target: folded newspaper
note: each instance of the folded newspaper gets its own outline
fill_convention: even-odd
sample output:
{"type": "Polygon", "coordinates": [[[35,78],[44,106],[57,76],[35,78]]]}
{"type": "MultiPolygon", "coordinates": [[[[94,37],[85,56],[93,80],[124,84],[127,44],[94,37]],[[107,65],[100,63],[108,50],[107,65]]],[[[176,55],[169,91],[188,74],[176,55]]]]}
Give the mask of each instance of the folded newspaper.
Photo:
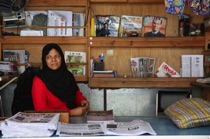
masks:
{"type": "Polygon", "coordinates": [[[59,113],[29,113],[19,112],[13,116],[8,118],[1,122],[0,127],[1,132],[2,130],[3,137],[48,137],[52,135],[57,129],[59,121],[59,113]]]}
{"type": "Polygon", "coordinates": [[[93,123],[77,124],[59,123],[58,129],[56,134],[60,136],[82,136],[101,135],[142,135],[144,134],[157,135],[149,123],[141,120],[134,120],[130,122],[112,122],[105,124],[107,123],[93,123]]]}

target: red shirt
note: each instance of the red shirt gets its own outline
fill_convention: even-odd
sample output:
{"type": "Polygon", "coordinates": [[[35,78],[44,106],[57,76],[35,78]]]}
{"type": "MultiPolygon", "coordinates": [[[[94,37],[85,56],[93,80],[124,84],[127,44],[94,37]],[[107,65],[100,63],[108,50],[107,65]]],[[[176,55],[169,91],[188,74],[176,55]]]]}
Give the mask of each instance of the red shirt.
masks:
{"type": "MultiPolygon", "coordinates": [[[[62,101],[54,95],[49,91],[44,83],[41,79],[36,76],[35,76],[33,80],[32,91],[32,95],[34,107],[35,110],[69,110],[69,114],[72,115],[70,114],[70,110],[71,109],[67,108],[66,103],[62,101]]],[[[79,88],[78,91],[76,93],[75,101],[77,106],[81,106],[81,101],[86,99],[82,94],[82,93],[79,88]]]]}

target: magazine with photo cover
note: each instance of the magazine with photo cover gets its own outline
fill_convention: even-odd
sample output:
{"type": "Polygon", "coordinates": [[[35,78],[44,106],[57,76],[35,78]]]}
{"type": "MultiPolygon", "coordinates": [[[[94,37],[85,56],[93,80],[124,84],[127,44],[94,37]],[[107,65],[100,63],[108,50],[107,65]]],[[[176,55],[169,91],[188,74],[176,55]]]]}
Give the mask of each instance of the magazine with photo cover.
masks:
{"type": "Polygon", "coordinates": [[[65,58],[65,62],[68,63],[78,63],[78,64],[79,65],[69,65],[67,66],[68,70],[72,72],[73,75],[85,75],[86,71],[86,64],[85,66],[86,60],[86,52],[82,52],[70,51],[65,51],[64,54],[65,58]],[[79,64],[79,63],[83,63],[85,64],[83,65],[79,64]]]}
{"type": "Polygon", "coordinates": [[[122,15],[121,19],[122,33],[122,37],[138,37],[142,36],[142,21],[143,17],[141,16],[134,16],[126,15],[122,15]]]}
{"type": "MultiPolygon", "coordinates": [[[[72,24],[72,26],[81,26],[81,27],[85,25],[85,13],[73,13],[72,24]]],[[[84,30],[86,29],[82,28],[73,28],[72,31],[72,36],[84,36],[84,30]]]]}
{"type": "Polygon", "coordinates": [[[134,77],[140,77],[140,73],[139,64],[140,66],[139,62],[140,62],[139,58],[130,58],[130,60],[132,75],[134,77]]]}
{"type": "Polygon", "coordinates": [[[27,62],[26,59],[26,51],[24,50],[3,50],[3,59],[4,61],[8,61],[17,63],[18,70],[19,75],[20,74],[24,72],[25,70],[25,65],[18,65],[19,64],[25,64],[27,62]]]}
{"type": "Polygon", "coordinates": [[[99,37],[103,37],[107,36],[112,37],[118,37],[118,33],[120,21],[120,17],[119,16],[111,15],[96,15],[96,36],[99,37]]]}
{"type": "Polygon", "coordinates": [[[166,17],[154,16],[145,16],[144,19],[144,37],[165,37],[166,35],[166,31],[167,19],[166,17]]]}
{"type": "Polygon", "coordinates": [[[154,75],[154,70],[156,58],[152,58],[150,56],[147,60],[147,67],[146,65],[147,69],[147,77],[153,77],[154,75]]]}

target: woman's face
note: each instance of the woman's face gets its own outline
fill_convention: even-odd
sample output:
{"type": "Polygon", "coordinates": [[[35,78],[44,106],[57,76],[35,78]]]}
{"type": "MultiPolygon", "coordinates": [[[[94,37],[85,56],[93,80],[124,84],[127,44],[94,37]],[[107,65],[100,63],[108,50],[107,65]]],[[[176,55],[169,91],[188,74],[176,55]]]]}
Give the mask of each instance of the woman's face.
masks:
{"type": "Polygon", "coordinates": [[[52,70],[57,70],[61,65],[61,57],[58,51],[54,49],[53,49],[48,53],[50,54],[46,55],[46,62],[48,67],[52,70]]]}

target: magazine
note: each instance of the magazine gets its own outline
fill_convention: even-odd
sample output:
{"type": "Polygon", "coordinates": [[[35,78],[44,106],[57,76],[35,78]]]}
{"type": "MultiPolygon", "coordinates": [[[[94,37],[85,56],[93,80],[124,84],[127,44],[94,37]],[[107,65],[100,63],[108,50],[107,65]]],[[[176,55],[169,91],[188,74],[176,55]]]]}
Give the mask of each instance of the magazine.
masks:
{"type": "Polygon", "coordinates": [[[157,77],[169,77],[176,76],[180,76],[180,74],[167,64],[168,63],[163,62],[158,69],[156,73],[157,77]]]}
{"type": "Polygon", "coordinates": [[[166,17],[152,16],[145,16],[144,19],[144,37],[165,37],[166,33],[166,25],[167,21],[166,17]]]}
{"type": "Polygon", "coordinates": [[[154,69],[156,58],[148,58],[147,60],[147,64],[146,69],[147,67],[146,73],[147,71],[147,77],[153,77],[154,73],[154,69]]]}
{"type": "Polygon", "coordinates": [[[139,66],[140,65],[139,62],[139,58],[130,58],[131,68],[132,72],[132,76],[135,77],[140,77],[140,73],[139,66]]]}
{"type": "MultiPolygon", "coordinates": [[[[72,24],[72,26],[81,26],[81,27],[85,25],[85,13],[73,13],[72,24]]],[[[72,36],[84,36],[84,28],[73,28],[72,31],[72,36]]]]}
{"type": "Polygon", "coordinates": [[[136,16],[122,15],[121,20],[121,24],[123,32],[122,37],[140,37],[142,33],[142,16],[136,16]]]}
{"type": "Polygon", "coordinates": [[[72,74],[77,75],[85,75],[86,71],[86,64],[85,66],[86,60],[86,52],[80,52],[70,51],[66,51],[64,52],[65,58],[65,62],[68,63],[74,63],[79,65],[69,65],[67,66],[68,70],[72,72],[72,74]],[[84,65],[78,64],[80,63],[84,63],[84,65]]]}
{"type": "Polygon", "coordinates": [[[17,75],[18,73],[17,62],[10,62],[4,61],[0,61],[0,71],[1,71],[3,75],[11,75],[9,74],[15,75],[13,74],[17,75]]]}
{"type": "Polygon", "coordinates": [[[91,123],[79,124],[75,124],[59,123],[58,130],[56,133],[57,135],[62,136],[82,136],[101,135],[145,135],[143,134],[157,135],[157,133],[156,133],[148,122],[140,120],[134,120],[130,122],[119,122],[101,123],[91,123]]]}
{"type": "Polygon", "coordinates": [[[103,36],[118,37],[118,33],[120,21],[120,17],[119,16],[109,15],[96,15],[96,36],[98,37],[103,36]]]}
{"type": "Polygon", "coordinates": [[[68,26],[72,26],[72,11],[68,11],[52,10],[48,10],[48,26],[56,26],[67,27],[65,28],[48,28],[47,31],[47,35],[50,36],[72,36],[72,28],[67,28],[68,26]]]}
{"type": "Polygon", "coordinates": [[[182,55],[181,58],[182,71],[181,73],[182,77],[203,77],[204,75],[204,71],[203,60],[204,58],[203,57],[205,56],[201,55],[182,55]]]}
{"type": "Polygon", "coordinates": [[[133,77],[141,77],[139,78],[148,77],[153,77],[154,75],[154,70],[156,58],[148,57],[140,57],[138,58],[130,58],[131,64],[131,68],[133,77]]]}
{"type": "MultiPolygon", "coordinates": [[[[26,51],[24,50],[3,50],[3,60],[5,61],[9,61],[16,62],[18,64],[25,64],[26,62],[26,51]]],[[[18,67],[18,73],[20,74],[24,72],[25,70],[25,65],[19,66],[21,65],[16,66],[18,67]]]]}

